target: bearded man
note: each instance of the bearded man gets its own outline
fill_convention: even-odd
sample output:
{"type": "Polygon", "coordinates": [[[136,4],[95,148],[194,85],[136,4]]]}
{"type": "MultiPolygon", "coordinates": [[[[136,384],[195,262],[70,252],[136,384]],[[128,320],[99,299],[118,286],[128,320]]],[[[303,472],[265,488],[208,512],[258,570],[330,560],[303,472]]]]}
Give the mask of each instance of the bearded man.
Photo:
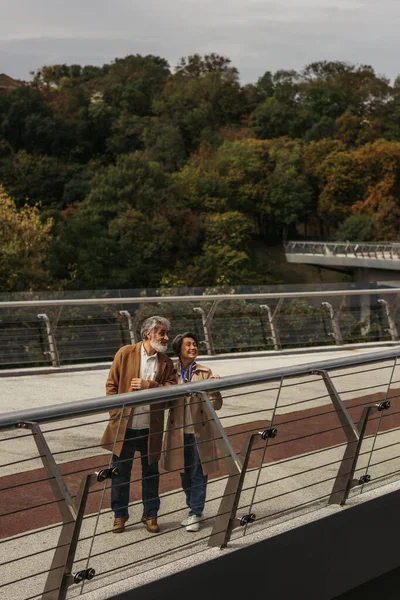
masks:
{"type": "MultiPolygon", "coordinates": [[[[160,458],[164,425],[164,410],[166,406],[162,403],[131,408],[119,409],[110,411],[110,419],[101,440],[101,446],[113,452],[112,464],[118,471],[118,476],[112,479],[111,492],[111,505],[114,515],[113,533],[122,533],[125,529],[125,524],[129,517],[129,502],[131,471],[135,453],[139,452],[141,457],[142,477],[142,494],[143,510],[142,521],[149,533],[156,533],[160,531],[157,521],[157,516],[160,505],[159,490],[159,475],[158,462],[160,458]]],[[[175,384],[177,380],[172,361],[164,353],[167,347],[170,322],[163,317],[154,316],[145,320],[141,328],[142,343],[122,347],[116,354],[110,370],[106,384],[106,395],[111,395],[175,384]]]]}

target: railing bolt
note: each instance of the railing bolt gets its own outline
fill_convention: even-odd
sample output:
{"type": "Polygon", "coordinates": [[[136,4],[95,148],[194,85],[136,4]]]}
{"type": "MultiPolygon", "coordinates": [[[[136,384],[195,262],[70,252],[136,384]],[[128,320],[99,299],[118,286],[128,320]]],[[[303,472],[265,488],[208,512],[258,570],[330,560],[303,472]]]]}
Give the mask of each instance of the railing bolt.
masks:
{"type": "Polygon", "coordinates": [[[391,404],[389,400],[386,400],[381,402],[376,405],[378,407],[378,411],[388,410],[390,408],[391,404]]]}
{"type": "Polygon", "coordinates": [[[76,584],[80,583],[85,580],[89,581],[93,579],[95,575],[95,569],[91,568],[90,568],[83,570],[76,573],[73,577],[73,582],[76,584]]]}
{"type": "Polygon", "coordinates": [[[274,438],[276,437],[278,432],[276,428],[271,428],[258,433],[261,437],[261,439],[265,441],[266,440],[270,438],[274,438]]]}
{"type": "Polygon", "coordinates": [[[239,521],[241,526],[244,526],[251,523],[254,523],[256,519],[256,517],[255,513],[251,513],[241,517],[240,521],[239,521]]]}
{"type": "Polygon", "coordinates": [[[115,468],[107,468],[96,472],[97,478],[98,481],[101,482],[107,479],[112,479],[118,476],[120,474],[119,473],[118,469],[114,467],[115,468]]]}
{"type": "Polygon", "coordinates": [[[24,429],[28,428],[28,424],[23,422],[22,422],[15,424],[15,428],[26,428],[24,429]]]}
{"type": "Polygon", "coordinates": [[[371,480],[371,475],[367,474],[366,474],[362,476],[361,476],[358,483],[360,484],[358,485],[364,485],[362,484],[369,483],[371,480]]]}

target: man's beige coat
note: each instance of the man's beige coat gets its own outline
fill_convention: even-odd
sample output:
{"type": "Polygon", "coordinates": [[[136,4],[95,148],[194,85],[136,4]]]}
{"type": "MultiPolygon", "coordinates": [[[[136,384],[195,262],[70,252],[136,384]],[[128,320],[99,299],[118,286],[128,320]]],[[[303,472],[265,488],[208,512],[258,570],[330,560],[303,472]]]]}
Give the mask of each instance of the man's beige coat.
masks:
{"type": "MultiPolygon", "coordinates": [[[[131,392],[131,379],[139,377],[141,356],[141,350],[142,342],[134,345],[128,345],[121,348],[116,354],[110,369],[106,385],[106,395],[112,395],[131,392]]],[[[125,408],[121,417],[121,409],[110,411],[110,418],[101,440],[101,446],[119,456],[121,453],[129,417],[133,408],[125,408]]],[[[164,424],[164,418],[165,402],[150,406],[150,424],[148,452],[149,456],[149,463],[159,461],[161,452],[164,424]]],[[[147,382],[147,388],[154,388],[166,385],[173,385],[177,383],[177,379],[171,359],[163,353],[158,353],[158,366],[155,380],[147,382]]]]}
{"type": "MultiPolygon", "coordinates": [[[[217,447],[213,430],[211,424],[211,417],[206,403],[200,394],[190,394],[191,412],[197,446],[204,474],[210,474],[218,470],[219,466],[217,447]]],[[[168,471],[184,469],[184,447],[185,403],[185,397],[181,397],[168,403],[170,407],[165,435],[161,460],[161,466],[168,471]]],[[[204,366],[194,363],[194,367],[191,381],[194,382],[208,379],[212,373],[210,369],[204,366]]],[[[212,392],[208,394],[215,410],[219,410],[222,405],[222,398],[220,392],[212,392]]]]}

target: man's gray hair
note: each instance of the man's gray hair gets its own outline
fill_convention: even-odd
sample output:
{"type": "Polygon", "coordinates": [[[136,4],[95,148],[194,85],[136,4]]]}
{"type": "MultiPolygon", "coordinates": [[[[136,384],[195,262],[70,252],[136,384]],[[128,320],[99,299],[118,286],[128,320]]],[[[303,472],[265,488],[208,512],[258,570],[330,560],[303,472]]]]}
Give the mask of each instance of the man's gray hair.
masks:
{"type": "Polygon", "coordinates": [[[170,328],[170,321],[164,317],[158,316],[153,316],[146,319],[143,323],[141,327],[141,339],[143,340],[147,339],[147,331],[154,331],[160,326],[165,327],[168,331],[170,328]]]}

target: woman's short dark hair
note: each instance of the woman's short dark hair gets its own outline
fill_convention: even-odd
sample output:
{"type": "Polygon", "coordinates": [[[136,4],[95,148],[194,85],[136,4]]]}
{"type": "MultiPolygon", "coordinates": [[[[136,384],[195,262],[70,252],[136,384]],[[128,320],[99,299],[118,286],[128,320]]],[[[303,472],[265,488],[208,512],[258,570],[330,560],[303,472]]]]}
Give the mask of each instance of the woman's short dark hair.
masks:
{"type": "Polygon", "coordinates": [[[184,338],[189,338],[193,339],[196,343],[197,347],[199,345],[197,336],[195,333],[191,332],[186,332],[182,334],[178,334],[174,339],[172,343],[172,349],[175,354],[179,357],[181,352],[181,349],[184,338]]]}

